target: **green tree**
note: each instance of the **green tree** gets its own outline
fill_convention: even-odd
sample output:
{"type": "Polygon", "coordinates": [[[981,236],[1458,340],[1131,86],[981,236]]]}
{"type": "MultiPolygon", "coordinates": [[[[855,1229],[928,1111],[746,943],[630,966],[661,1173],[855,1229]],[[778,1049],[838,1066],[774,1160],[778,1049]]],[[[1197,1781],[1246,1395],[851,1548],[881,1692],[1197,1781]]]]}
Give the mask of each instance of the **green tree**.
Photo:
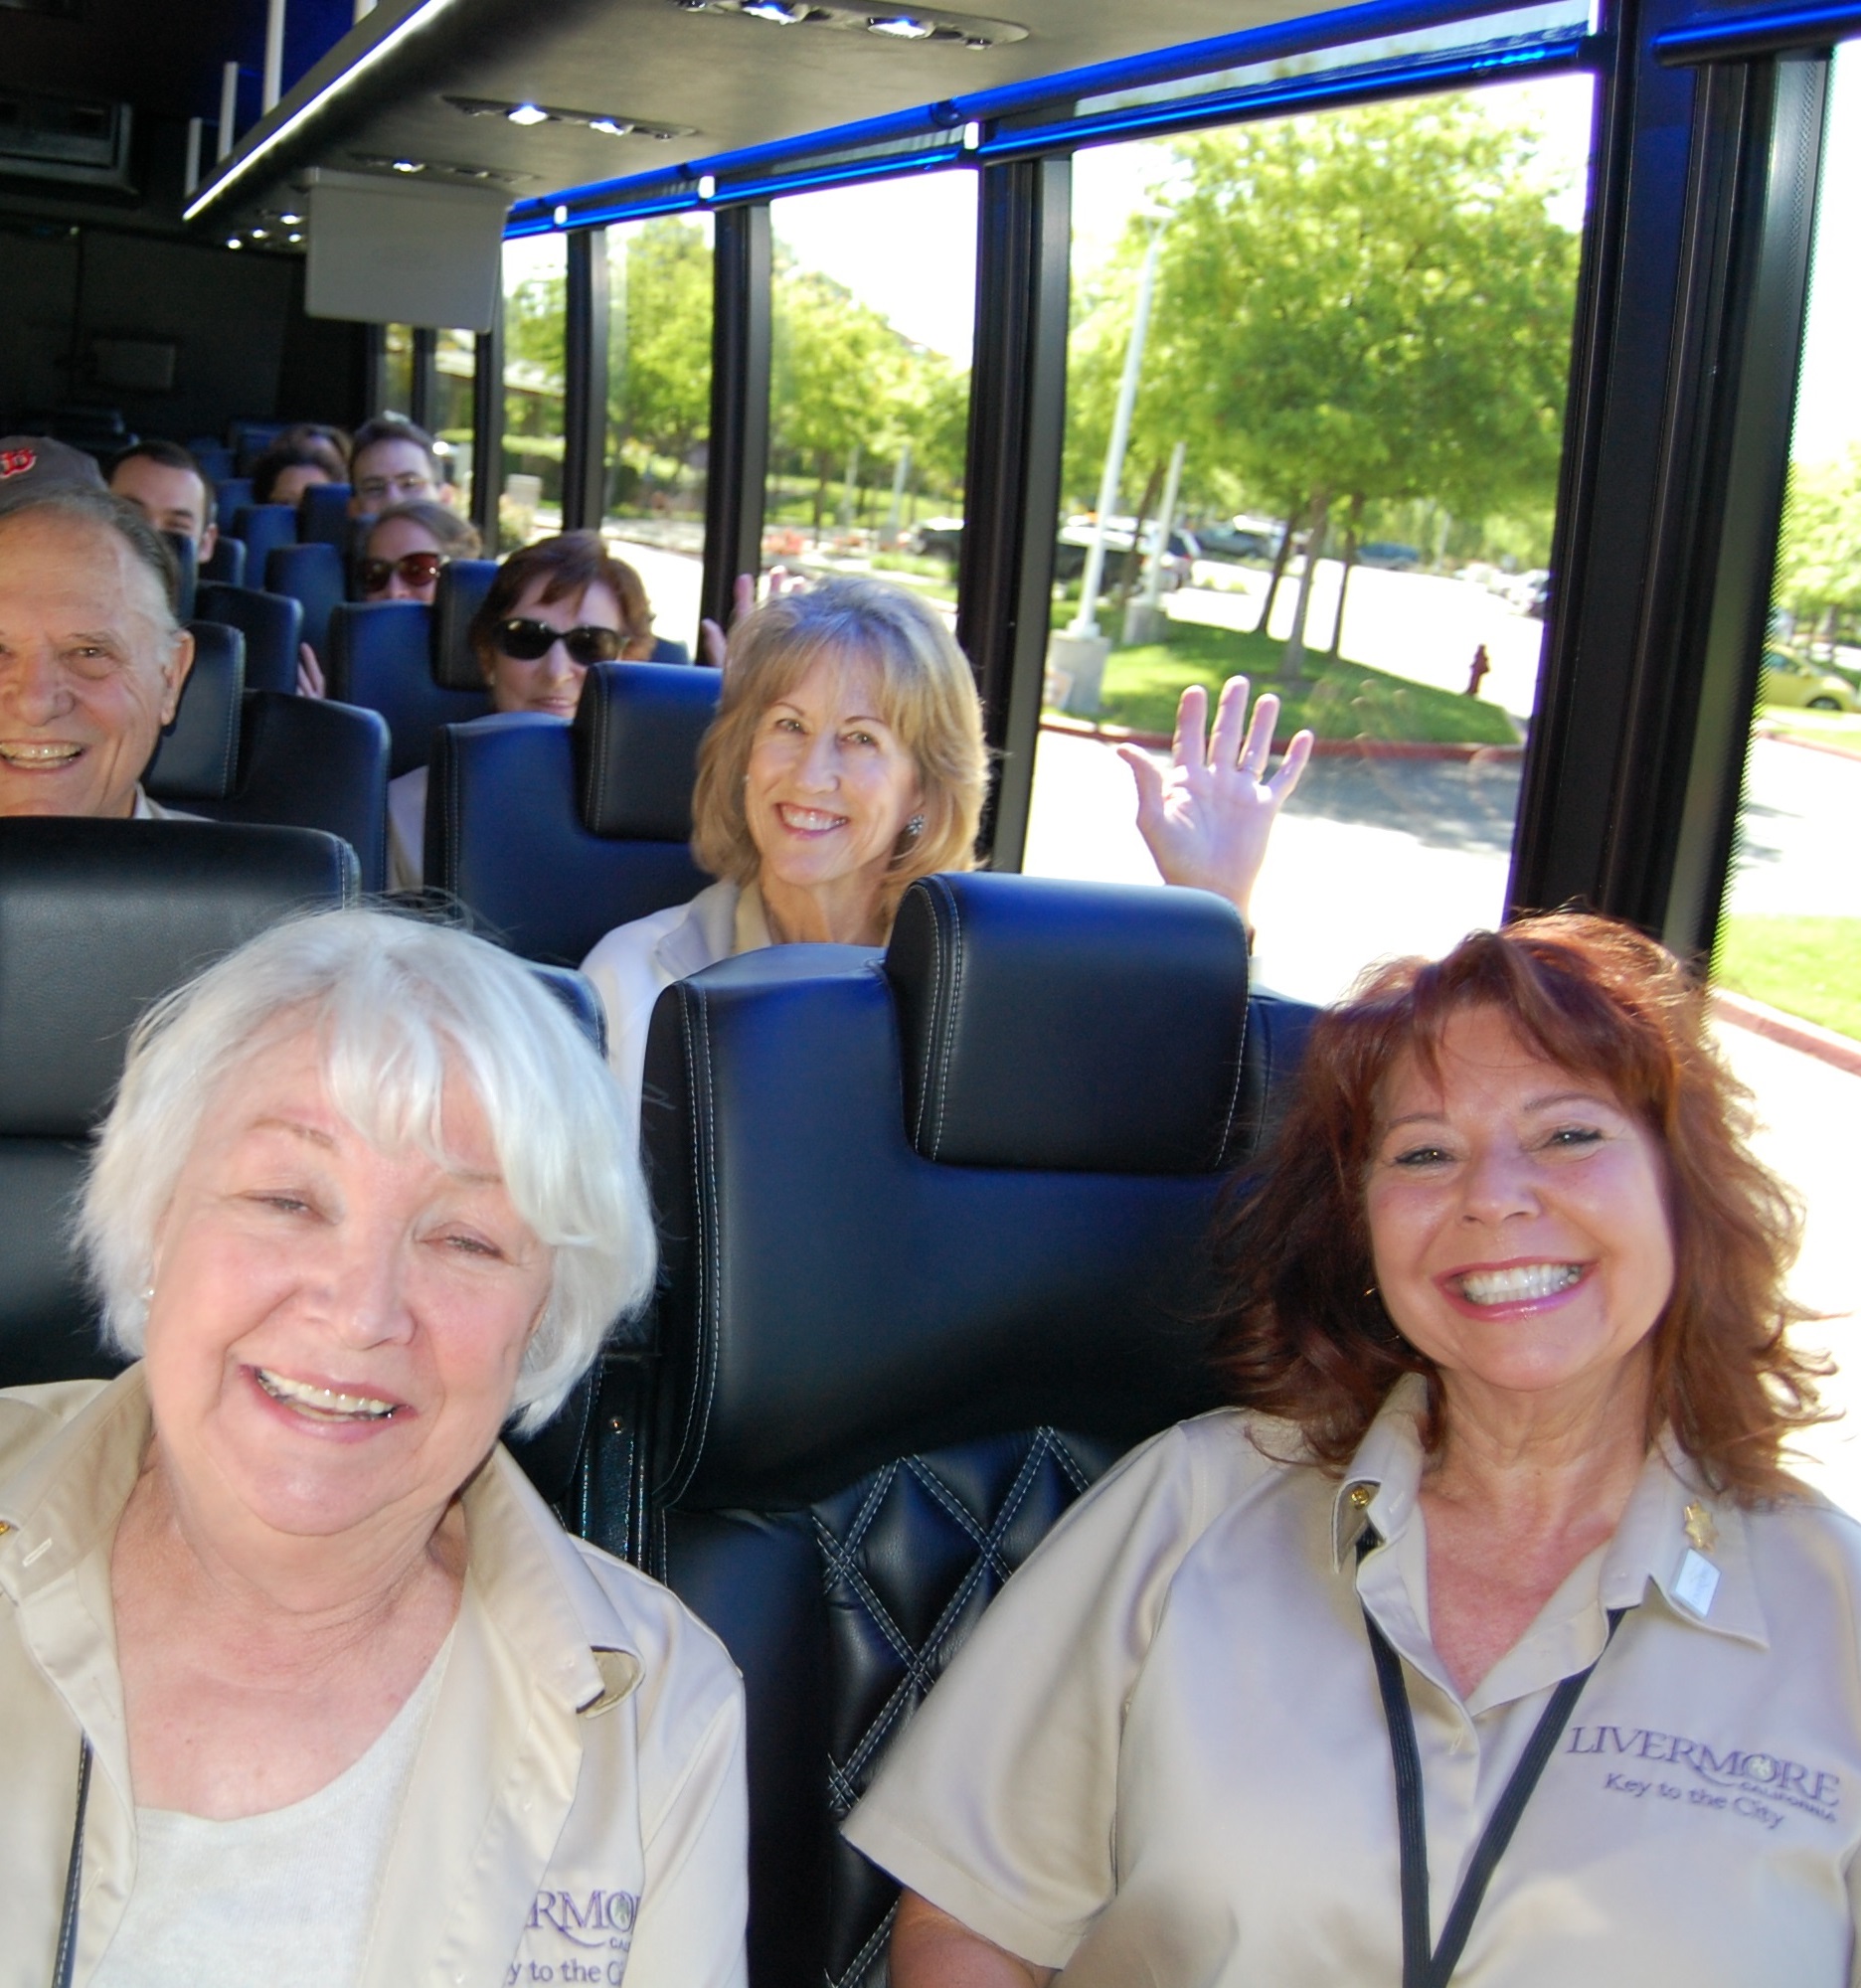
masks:
{"type": "Polygon", "coordinates": [[[668,217],[648,222],[625,242],[624,256],[613,276],[609,340],[609,421],[612,452],[637,457],[636,467],[650,472],[652,456],[665,457],[682,466],[709,428],[713,254],[700,228],[679,217],[668,217]]]}
{"type": "MultiPolygon", "coordinates": [[[[1224,470],[1282,518],[1304,517],[1314,534],[1375,504],[1426,497],[1460,517],[1541,499],[1556,481],[1579,243],[1551,214],[1534,131],[1493,120],[1473,96],[1448,96],[1333,112],[1188,137],[1174,149],[1179,171],[1162,196],[1168,210],[1144,377],[1133,426],[1134,460],[1155,461],[1179,435],[1189,438],[1198,479],[1224,470]]],[[[1078,374],[1089,394],[1101,393],[1121,357],[1128,303],[1100,306],[1096,355],[1083,355],[1078,374]]],[[[1149,223],[1136,222],[1122,253],[1124,296],[1149,223]]]]}
{"type": "Polygon", "coordinates": [[[814,477],[813,516],[819,530],[829,479],[846,468],[854,451],[885,457],[898,434],[900,406],[906,382],[908,346],[882,315],[856,300],[845,286],[818,271],[788,268],[779,274],[772,299],[771,452],[802,462],[814,477]]]}
{"type": "Polygon", "coordinates": [[[1792,463],[1778,553],[1775,599],[1803,625],[1823,627],[1831,636],[1840,620],[1861,610],[1861,448],[1851,447],[1844,459],[1816,464],[1792,463]]]}

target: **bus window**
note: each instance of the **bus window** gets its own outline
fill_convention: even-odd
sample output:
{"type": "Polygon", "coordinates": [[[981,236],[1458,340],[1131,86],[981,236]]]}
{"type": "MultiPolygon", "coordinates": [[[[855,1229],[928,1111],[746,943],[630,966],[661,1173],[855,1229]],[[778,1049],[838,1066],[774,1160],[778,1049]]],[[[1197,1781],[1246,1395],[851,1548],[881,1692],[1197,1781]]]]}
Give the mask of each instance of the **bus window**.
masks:
{"type": "MultiPolygon", "coordinates": [[[[1810,1219],[1791,1293],[1827,1318],[1804,1329],[1810,1342],[1841,1350],[1856,1307],[1858,1255],[1851,1212],[1861,1200],[1861,1170],[1850,1129],[1861,1103],[1861,396],[1851,352],[1861,279],[1844,238],[1861,191],[1861,51],[1838,48],[1832,70],[1815,247],[1776,577],[1745,771],[1737,841],[1717,935],[1714,965],[1720,1045],[1759,1100],[1761,1150],[1802,1196],[1810,1219]]],[[[1804,1437],[1818,1484],[1851,1510],[1861,1506],[1861,1457],[1849,1421],[1804,1437]]],[[[1843,1374],[1827,1390],[1831,1406],[1847,1407],[1853,1386],[1843,1374]]]]}
{"type": "Polygon", "coordinates": [[[876,572],[932,597],[954,615],[973,325],[977,195],[973,173],[949,172],[786,196],[771,203],[774,265],[769,455],[761,551],[765,573],[876,572]]]}
{"type": "Polygon", "coordinates": [[[709,213],[617,224],[606,230],[609,292],[606,480],[602,527],[645,582],[659,634],[690,643],[700,615],[710,412],[713,297],[713,219],[709,213]]]}
{"type": "Polygon", "coordinates": [[[451,476],[463,496],[472,486],[473,399],[475,371],[475,341],[472,332],[447,329],[436,332],[431,422],[433,435],[450,450],[451,476]]]}
{"type": "Polygon", "coordinates": [[[405,414],[413,405],[413,372],[412,327],[406,324],[390,323],[384,327],[383,408],[405,414]]]}
{"type": "Polygon", "coordinates": [[[499,508],[499,551],[506,552],[561,530],[564,425],[567,237],[552,235],[506,242],[503,257],[505,407],[503,487],[499,508]]]}
{"type": "Polygon", "coordinates": [[[1108,740],[1128,736],[1165,751],[1181,689],[1242,673],[1283,698],[1280,738],[1310,725],[1319,750],[1279,827],[1255,906],[1263,983],[1307,1000],[1333,1000],[1367,961],[1393,952],[1439,951],[1503,911],[1525,742],[1536,698],[1588,170],[1593,87],[1575,77],[1317,113],[1081,151],[1076,157],[1068,403],[1046,698],[1024,868],[1042,874],[1152,883],[1156,876],[1133,825],[1134,793],[1108,740]]]}

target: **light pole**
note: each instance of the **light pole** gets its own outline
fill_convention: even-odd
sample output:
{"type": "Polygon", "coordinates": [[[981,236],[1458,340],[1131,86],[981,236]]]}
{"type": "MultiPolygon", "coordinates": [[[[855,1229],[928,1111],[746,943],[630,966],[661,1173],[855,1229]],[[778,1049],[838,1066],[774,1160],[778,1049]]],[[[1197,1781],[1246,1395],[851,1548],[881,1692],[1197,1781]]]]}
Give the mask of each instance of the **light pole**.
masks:
{"type": "Polygon", "coordinates": [[[1106,522],[1115,510],[1134,404],[1140,378],[1163,227],[1160,219],[1154,222],[1142,268],[1094,525],[1087,551],[1079,609],[1065,631],[1050,638],[1047,664],[1053,679],[1052,692],[1068,711],[1096,713],[1100,706],[1103,670],[1112,643],[1098,627],[1097,607],[1103,577],[1106,522]]]}

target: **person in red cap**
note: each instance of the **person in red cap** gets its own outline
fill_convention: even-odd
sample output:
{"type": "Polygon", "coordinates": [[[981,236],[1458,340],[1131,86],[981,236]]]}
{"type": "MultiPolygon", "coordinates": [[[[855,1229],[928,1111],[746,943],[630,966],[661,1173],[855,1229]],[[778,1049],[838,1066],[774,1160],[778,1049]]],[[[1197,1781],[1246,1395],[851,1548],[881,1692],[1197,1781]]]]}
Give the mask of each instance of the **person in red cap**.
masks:
{"type": "Polygon", "coordinates": [[[194,654],[193,637],[177,624],[175,560],[162,538],[132,506],[106,492],[92,463],[87,478],[69,461],[78,452],[54,443],[12,438],[0,443],[0,814],[153,818],[164,812],[144,795],[139,779],[177,706],[194,654]]]}

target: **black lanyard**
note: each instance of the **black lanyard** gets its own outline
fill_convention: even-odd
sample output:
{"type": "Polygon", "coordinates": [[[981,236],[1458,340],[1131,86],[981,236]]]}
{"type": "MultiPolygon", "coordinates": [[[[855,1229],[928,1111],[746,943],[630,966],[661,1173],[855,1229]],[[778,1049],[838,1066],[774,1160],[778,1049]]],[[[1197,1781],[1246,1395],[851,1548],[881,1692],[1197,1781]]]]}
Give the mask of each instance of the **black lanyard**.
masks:
{"type": "MultiPolygon", "coordinates": [[[[1597,1664],[1559,1682],[1479,1840],[1449,1910],[1438,1947],[1431,1947],[1430,1893],[1422,1769],[1415,1725],[1400,1658],[1366,1606],[1364,1612],[1390,1739],[1398,1808],[1403,1946],[1402,1988],[1446,1988],[1457,1965],[1490,1879],[1597,1664]]],[[[1359,1564],[1378,1541],[1367,1526],[1357,1545],[1359,1564]]],[[[1607,1648],[1626,1610],[1609,1610],[1607,1648]]]]}
{"type": "Polygon", "coordinates": [[[75,1966],[84,1835],[92,1757],[90,1741],[86,1734],[82,1742],[78,1781],[76,1817],[61,1918],[59,1942],[55,1962],[54,1988],[71,1988],[75,1966]]]}

